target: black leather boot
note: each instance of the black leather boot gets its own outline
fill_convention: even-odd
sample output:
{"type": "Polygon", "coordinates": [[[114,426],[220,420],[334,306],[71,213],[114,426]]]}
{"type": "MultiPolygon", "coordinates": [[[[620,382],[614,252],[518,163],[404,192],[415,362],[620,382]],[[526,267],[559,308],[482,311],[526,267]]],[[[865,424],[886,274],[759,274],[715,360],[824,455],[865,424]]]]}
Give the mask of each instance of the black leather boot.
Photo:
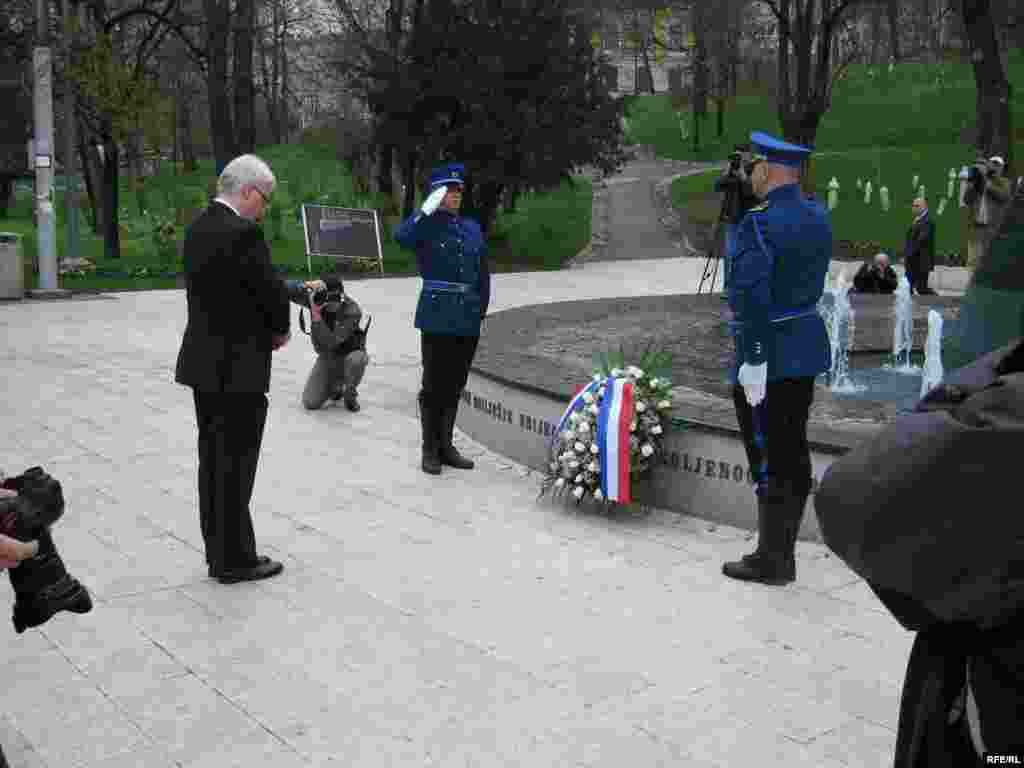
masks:
{"type": "Polygon", "coordinates": [[[436,475],[441,474],[440,442],[441,412],[430,398],[421,392],[419,398],[419,406],[422,431],[422,455],[421,468],[425,473],[436,475]]]}
{"type": "Polygon", "coordinates": [[[69,611],[81,614],[89,612],[92,608],[92,601],[87,589],[68,573],[57,551],[47,528],[43,528],[38,534],[39,548],[37,555],[8,570],[10,580],[16,596],[12,619],[17,633],[22,633],[25,629],[42,625],[60,611],[69,611]]]}
{"type": "Polygon", "coordinates": [[[443,464],[460,469],[474,469],[474,461],[462,456],[453,445],[453,435],[459,402],[457,398],[455,404],[444,408],[441,436],[441,460],[443,464]]]}
{"type": "Polygon", "coordinates": [[[737,561],[728,562],[723,565],[723,574],[731,578],[746,581],[754,581],[770,585],[782,585],[795,581],[795,562],[791,545],[787,552],[792,504],[789,499],[768,501],[763,497],[758,497],[758,544],[756,550],[737,561]]]}

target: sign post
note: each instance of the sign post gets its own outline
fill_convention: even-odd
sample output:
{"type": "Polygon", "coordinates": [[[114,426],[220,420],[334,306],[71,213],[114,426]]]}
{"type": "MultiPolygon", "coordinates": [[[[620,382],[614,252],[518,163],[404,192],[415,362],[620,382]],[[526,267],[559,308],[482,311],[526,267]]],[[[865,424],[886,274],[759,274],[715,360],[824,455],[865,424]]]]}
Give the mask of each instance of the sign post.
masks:
{"type": "Polygon", "coordinates": [[[308,272],[312,275],[311,258],[315,255],[334,259],[336,263],[343,260],[364,261],[375,261],[383,275],[383,256],[379,230],[379,222],[376,210],[347,208],[307,204],[302,204],[302,214],[308,272]]]}

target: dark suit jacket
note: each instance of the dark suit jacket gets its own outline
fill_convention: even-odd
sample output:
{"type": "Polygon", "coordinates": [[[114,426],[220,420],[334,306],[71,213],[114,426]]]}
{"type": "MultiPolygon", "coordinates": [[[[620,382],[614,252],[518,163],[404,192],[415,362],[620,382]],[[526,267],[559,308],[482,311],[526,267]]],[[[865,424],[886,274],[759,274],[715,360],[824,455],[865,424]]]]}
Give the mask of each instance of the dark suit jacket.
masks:
{"type": "Polygon", "coordinates": [[[186,231],[184,246],[184,262],[188,312],[188,319],[176,367],[176,382],[202,391],[252,393],[266,393],[269,389],[273,335],[289,333],[290,317],[288,297],[284,282],[272,269],[269,249],[259,226],[238,216],[229,207],[213,201],[209,207],[186,231]]]}
{"type": "Polygon", "coordinates": [[[923,272],[929,272],[935,267],[935,225],[927,215],[922,221],[917,221],[908,229],[904,253],[904,267],[912,274],[919,274],[923,272]]]}

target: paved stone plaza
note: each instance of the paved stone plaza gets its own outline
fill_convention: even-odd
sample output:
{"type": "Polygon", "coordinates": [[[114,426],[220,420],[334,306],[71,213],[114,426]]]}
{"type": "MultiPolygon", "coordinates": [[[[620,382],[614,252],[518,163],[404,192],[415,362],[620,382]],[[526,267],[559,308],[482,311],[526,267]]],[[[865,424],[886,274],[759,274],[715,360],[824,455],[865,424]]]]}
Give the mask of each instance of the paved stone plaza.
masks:
{"type": "MultiPolygon", "coordinates": [[[[335,405],[315,414],[303,411],[299,396],[314,355],[293,314],[294,340],[274,358],[268,421],[252,508],[259,547],[287,564],[281,577],[228,587],[207,579],[196,507],[196,432],[191,392],[173,383],[174,363],[185,320],[184,292],[125,293],[102,298],[0,304],[4,364],[0,466],[12,474],[39,463],[62,481],[68,508],[53,533],[70,571],[90,588],[97,606],[85,616],[62,615],[20,637],[7,622],[0,739],[13,768],[291,768],[295,766],[446,766],[758,768],[864,768],[891,764],[900,685],[911,640],[858,578],[819,545],[798,544],[798,581],[785,589],[742,584],[720,576],[720,563],[750,549],[751,533],[667,513],[604,518],[537,497],[538,477],[460,437],[460,449],[478,460],[477,470],[428,477],[419,470],[419,338],[412,326],[418,279],[352,281],[347,288],[374,317],[360,414],[335,405]]],[[[646,261],[595,261],[568,273],[508,274],[495,277],[493,310],[570,298],[660,295],[696,290],[702,259],[662,259],[646,261]]],[[[10,616],[11,591],[2,589],[0,613],[10,616]]]]}

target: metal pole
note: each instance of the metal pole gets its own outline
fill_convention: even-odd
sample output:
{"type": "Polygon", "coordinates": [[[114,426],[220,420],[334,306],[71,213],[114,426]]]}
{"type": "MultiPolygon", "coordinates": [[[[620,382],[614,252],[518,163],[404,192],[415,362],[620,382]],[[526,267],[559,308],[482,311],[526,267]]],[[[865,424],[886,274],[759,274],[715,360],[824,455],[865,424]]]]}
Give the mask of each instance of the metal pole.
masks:
{"type": "Polygon", "coordinates": [[[37,238],[39,262],[39,287],[41,292],[53,292],[58,291],[55,210],[52,199],[53,167],[53,117],[51,52],[49,46],[49,25],[48,0],[37,0],[37,39],[33,54],[34,76],[34,156],[32,160],[35,169],[36,185],[37,238]]]}

